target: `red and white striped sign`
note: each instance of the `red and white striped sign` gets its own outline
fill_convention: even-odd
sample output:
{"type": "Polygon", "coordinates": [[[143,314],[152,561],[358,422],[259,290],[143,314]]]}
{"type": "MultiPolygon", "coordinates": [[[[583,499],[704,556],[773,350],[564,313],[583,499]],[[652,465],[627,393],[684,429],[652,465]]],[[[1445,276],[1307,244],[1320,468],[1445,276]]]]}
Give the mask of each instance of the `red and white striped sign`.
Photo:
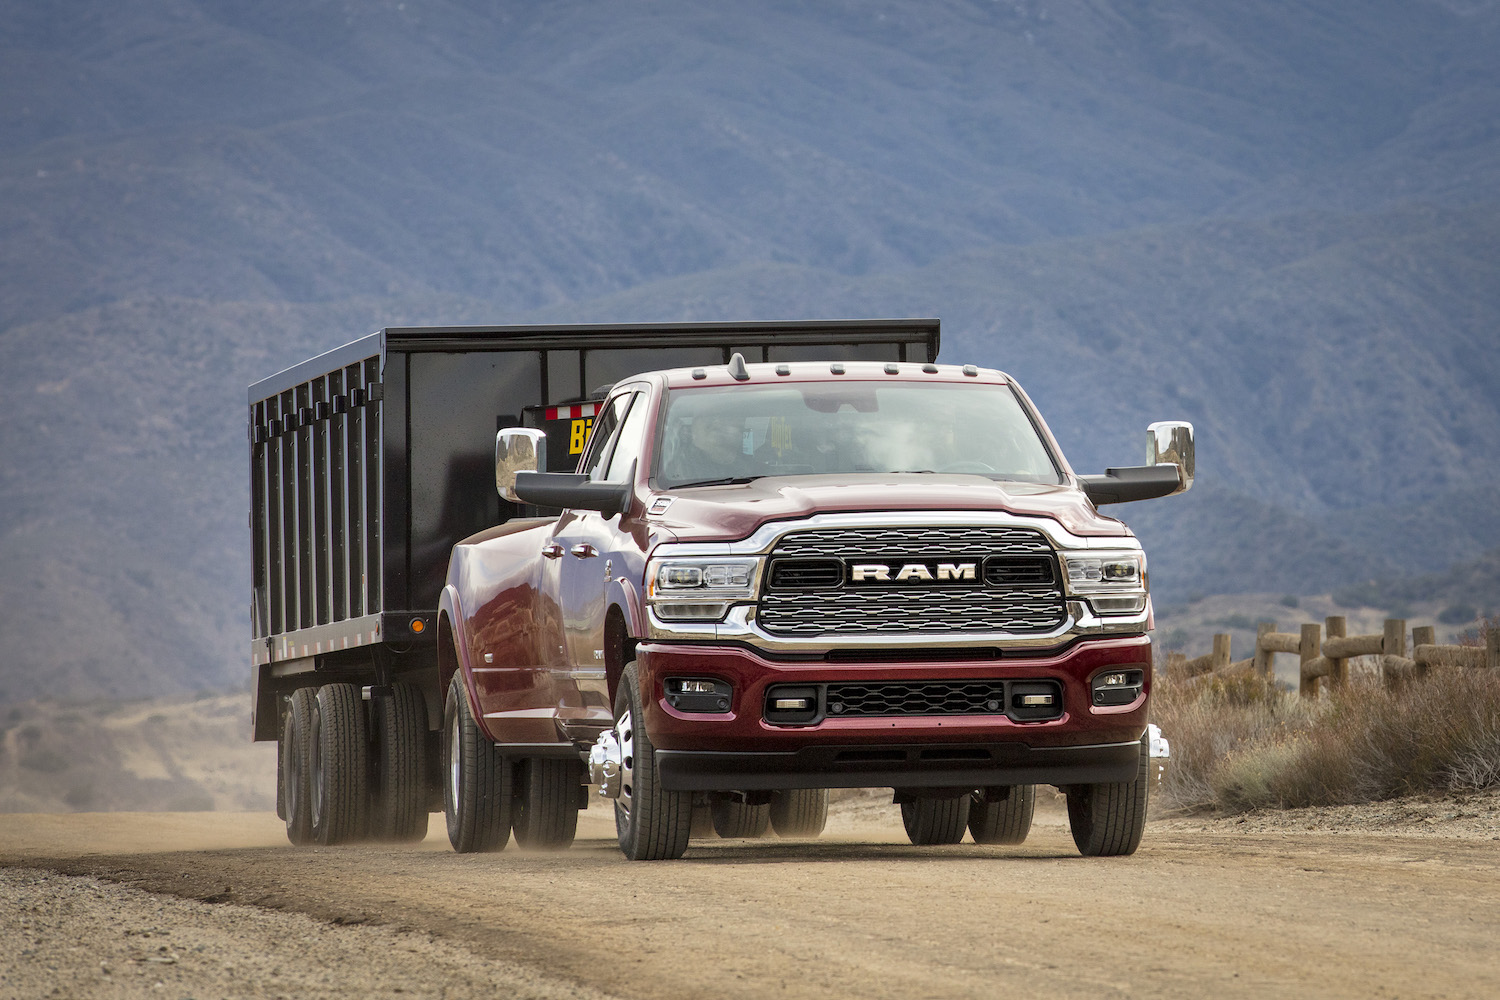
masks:
{"type": "Polygon", "coordinates": [[[545,415],[545,420],[570,419],[577,419],[595,416],[600,406],[598,402],[546,408],[545,415]]]}

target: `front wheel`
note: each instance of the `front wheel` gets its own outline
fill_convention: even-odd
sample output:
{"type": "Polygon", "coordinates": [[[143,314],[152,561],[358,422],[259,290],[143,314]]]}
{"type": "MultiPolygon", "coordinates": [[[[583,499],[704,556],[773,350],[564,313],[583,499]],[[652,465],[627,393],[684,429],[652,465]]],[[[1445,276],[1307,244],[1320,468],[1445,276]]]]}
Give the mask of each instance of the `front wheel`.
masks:
{"type": "Polygon", "coordinates": [[[1140,744],[1137,772],[1133,779],[1126,782],[1070,786],[1066,790],[1070,827],[1074,841],[1082,855],[1091,857],[1131,855],[1137,849],[1144,830],[1147,808],[1149,758],[1149,748],[1144,736],[1140,744]]]}
{"type": "Polygon", "coordinates": [[[619,847],[629,860],[659,860],[680,858],[687,849],[692,825],[692,793],[669,791],[661,788],[652,745],[643,723],[637,665],[633,662],[626,666],[621,678],[615,703],[616,731],[622,757],[620,794],[614,803],[619,847]]]}

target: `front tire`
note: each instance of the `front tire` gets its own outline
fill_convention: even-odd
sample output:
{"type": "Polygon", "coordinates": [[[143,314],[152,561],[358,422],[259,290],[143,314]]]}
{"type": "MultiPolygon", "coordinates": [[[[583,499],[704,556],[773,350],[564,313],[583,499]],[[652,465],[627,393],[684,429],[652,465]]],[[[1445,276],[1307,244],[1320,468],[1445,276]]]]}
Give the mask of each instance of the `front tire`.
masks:
{"type": "Polygon", "coordinates": [[[1081,854],[1087,857],[1123,856],[1133,854],[1141,840],[1146,820],[1148,792],[1149,748],[1144,736],[1140,744],[1138,765],[1135,778],[1127,782],[1070,786],[1066,790],[1069,819],[1072,836],[1081,854]]]}
{"type": "Polygon", "coordinates": [[[974,796],[969,806],[968,821],[969,830],[975,844],[1003,845],[1018,845],[1026,840],[1033,822],[1035,802],[1035,785],[1018,785],[1003,789],[996,789],[992,792],[1006,791],[1006,797],[1002,799],[974,796]]]}
{"type": "Polygon", "coordinates": [[[661,789],[652,745],[643,723],[637,665],[633,662],[626,666],[620,681],[615,704],[616,728],[622,752],[621,793],[614,803],[619,847],[627,859],[639,861],[680,858],[688,847],[692,820],[692,794],[661,789]]]}
{"type": "Polygon", "coordinates": [[[479,728],[471,712],[461,673],[455,673],[445,701],[444,752],[445,815],[448,835],[453,849],[460,854],[501,851],[510,839],[512,792],[511,766],[479,728]]]}

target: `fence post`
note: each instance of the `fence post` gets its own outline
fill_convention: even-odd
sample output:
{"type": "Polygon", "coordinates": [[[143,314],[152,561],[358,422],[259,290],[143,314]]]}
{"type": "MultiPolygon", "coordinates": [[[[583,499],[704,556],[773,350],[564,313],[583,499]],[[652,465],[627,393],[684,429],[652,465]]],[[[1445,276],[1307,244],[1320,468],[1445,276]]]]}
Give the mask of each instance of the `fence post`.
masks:
{"type": "Polygon", "coordinates": [[[1262,637],[1276,631],[1276,624],[1272,622],[1262,622],[1257,627],[1257,635],[1253,658],[1253,670],[1257,673],[1274,682],[1274,653],[1263,648],[1262,637]]]}
{"type": "Polygon", "coordinates": [[[1384,682],[1388,687],[1395,684],[1399,679],[1397,673],[1388,666],[1388,657],[1406,657],[1406,621],[1401,619],[1388,619],[1384,623],[1382,651],[1383,657],[1381,666],[1384,682]]]}
{"type": "Polygon", "coordinates": [[[1216,633],[1213,637],[1213,643],[1212,654],[1214,671],[1221,671],[1229,666],[1231,659],[1231,635],[1226,633],[1216,633]]]}
{"type": "Polygon", "coordinates": [[[1415,671],[1418,676],[1424,676],[1428,671],[1428,665],[1425,661],[1417,660],[1417,650],[1424,645],[1436,645],[1436,631],[1434,626],[1425,626],[1412,628],[1412,657],[1416,664],[1415,671]]]}
{"type": "MultiPolygon", "coordinates": [[[[1343,687],[1348,679],[1348,660],[1344,658],[1330,659],[1329,685],[1333,687],[1343,687]]],[[[1325,629],[1327,638],[1342,638],[1346,636],[1347,624],[1345,616],[1330,616],[1325,619],[1325,629]]]]}
{"type": "Polygon", "coordinates": [[[1301,626],[1299,648],[1299,689],[1302,697],[1314,698],[1318,697],[1318,678],[1309,676],[1308,669],[1311,662],[1320,656],[1321,626],[1315,623],[1306,623],[1301,626]]]}
{"type": "Polygon", "coordinates": [[[1486,666],[1492,670],[1500,670],[1500,627],[1492,624],[1487,628],[1486,637],[1486,666]]]}

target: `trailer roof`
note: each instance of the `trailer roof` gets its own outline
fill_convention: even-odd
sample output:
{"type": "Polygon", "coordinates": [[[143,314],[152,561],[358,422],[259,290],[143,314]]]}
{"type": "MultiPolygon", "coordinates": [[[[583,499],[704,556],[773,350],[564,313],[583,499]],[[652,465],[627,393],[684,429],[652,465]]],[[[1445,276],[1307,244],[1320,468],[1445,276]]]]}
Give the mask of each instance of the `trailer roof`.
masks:
{"type": "Polygon", "coordinates": [[[935,361],[940,346],[940,320],[933,318],[889,319],[557,325],[390,327],[343,345],[252,384],[248,394],[251,404],[339,367],[378,354],[383,357],[389,351],[446,352],[484,350],[506,351],[527,350],[716,346],[805,345],[844,343],[926,343],[929,357],[920,360],[935,361]]]}

